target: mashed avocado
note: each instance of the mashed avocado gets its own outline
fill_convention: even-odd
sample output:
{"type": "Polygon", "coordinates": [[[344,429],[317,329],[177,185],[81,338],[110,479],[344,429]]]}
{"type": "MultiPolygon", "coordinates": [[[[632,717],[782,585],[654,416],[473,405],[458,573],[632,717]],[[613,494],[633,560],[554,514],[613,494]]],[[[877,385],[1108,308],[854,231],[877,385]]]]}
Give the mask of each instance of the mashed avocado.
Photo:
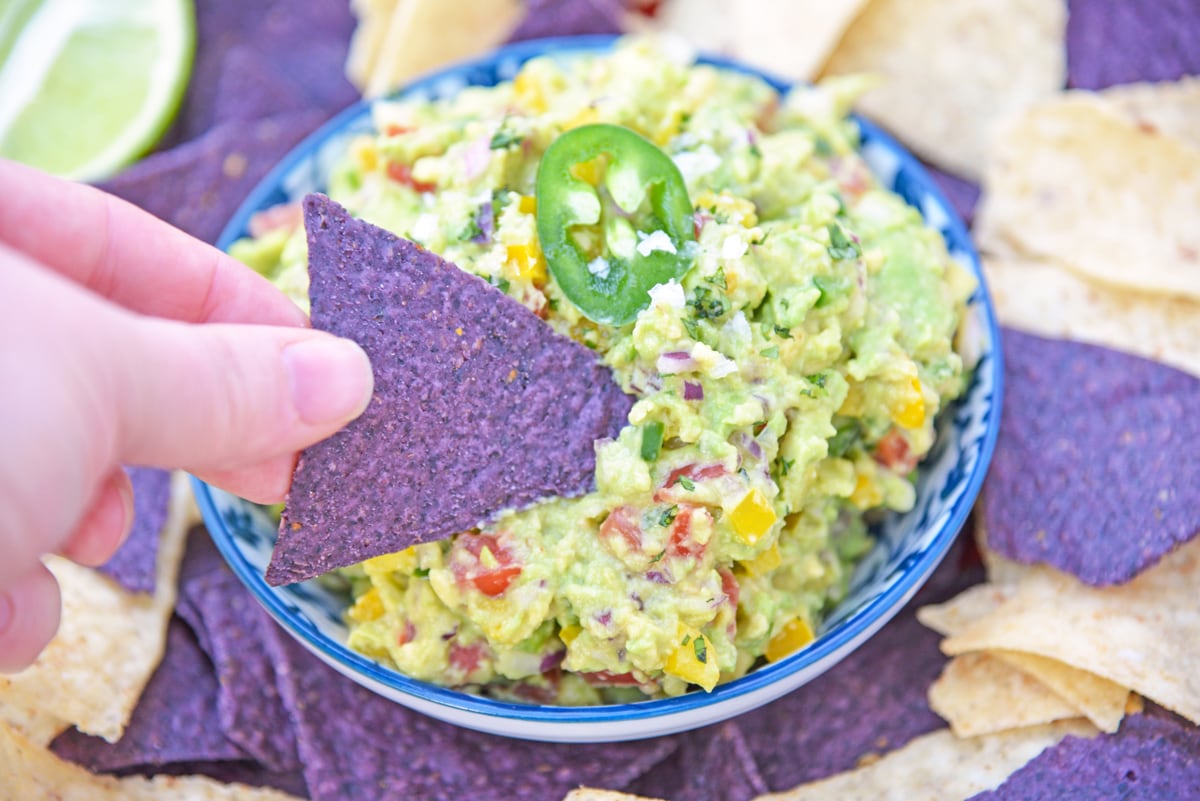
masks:
{"type": "MultiPolygon", "coordinates": [[[[375,559],[345,571],[354,599],[347,612],[351,647],[419,679],[540,703],[583,704],[681,694],[693,685],[707,689],[808,645],[825,612],[842,598],[851,566],[871,545],[865,519],[878,510],[907,511],[915,500],[911,474],[933,443],[935,414],[966,385],[954,337],[974,283],[912,207],[879,186],[856,151],[857,130],[845,113],[861,86],[851,78],[782,96],[754,77],[679,62],[649,42],[629,39],[605,56],[528,62],[510,84],[464,90],[451,100],[379,102],[373,110],[378,132],[353,141],[327,192],[356,215],[420,243],[501,289],[565,334],[593,348],[637,401],[618,439],[597,443],[596,491],[505,514],[492,526],[375,559]],[[534,189],[541,155],[564,131],[598,121],[628,127],[657,145],[680,168],[694,209],[694,263],[681,278],[655,287],[651,302],[630,324],[606,327],[583,316],[551,278],[539,246],[534,189]]],[[[305,237],[292,215],[276,208],[257,221],[256,238],[238,242],[232,252],[272,279],[302,305],[306,303],[305,237]]]]}

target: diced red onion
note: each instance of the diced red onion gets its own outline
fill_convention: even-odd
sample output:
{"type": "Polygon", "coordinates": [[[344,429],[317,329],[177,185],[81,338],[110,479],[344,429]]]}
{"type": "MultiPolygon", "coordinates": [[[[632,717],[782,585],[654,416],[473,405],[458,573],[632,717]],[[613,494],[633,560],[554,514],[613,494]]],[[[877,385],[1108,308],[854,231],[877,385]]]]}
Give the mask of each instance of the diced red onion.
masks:
{"type": "Polygon", "coordinates": [[[559,667],[565,658],[566,651],[558,650],[547,654],[543,657],[539,667],[541,673],[545,673],[559,667]]]}
{"type": "Polygon", "coordinates": [[[476,225],[480,232],[472,241],[478,243],[486,243],[490,242],[494,233],[494,221],[493,206],[490,200],[479,206],[475,219],[476,225]]]}
{"type": "Polygon", "coordinates": [[[465,172],[467,180],[473,180],[483,174],[489,163],[491,156],[491,136],[485,136],[475,140],[469,145],[464,153],[464,162],[465,172]]]}
{"type": "Polygon", "coordinates": [[[682,351],[676,352],[669,352],[661,354],[657,359],[656,366],[659,372],[663,374],[675,374],[690,371],[695,369],[696,363],[689,352],[682,351]]]}
{"type": "Polygon", "coordinates": [[[703,385],[698,382],[686,381],[684,384],[684,391],[683,395],[685,401],[702,401],[704,397],[703,385]]]}

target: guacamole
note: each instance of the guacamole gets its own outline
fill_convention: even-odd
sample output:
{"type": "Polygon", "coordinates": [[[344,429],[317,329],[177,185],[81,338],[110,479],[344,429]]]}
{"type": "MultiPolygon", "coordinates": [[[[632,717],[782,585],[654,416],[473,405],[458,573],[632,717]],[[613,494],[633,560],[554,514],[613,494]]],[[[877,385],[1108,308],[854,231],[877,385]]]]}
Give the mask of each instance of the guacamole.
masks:
{"type": "MultiPolygon", "coordinates": [[[[357,216],[413,240],[495,285],[562,333],[592,348],[636,401],[618,438],[596,443],[595,491],[505,513],[493,524],[340,571],[353,599],[347,610],[351,647],[415,678],[512,699],[561,704],[604,703],[706,690],[809,645],[825,613],[843,597],[852,566],[871,546],[870,515],[912,508],[914,468],[933,443],[935,414],[965,389],[966,375],[954,339],[975,280],[948,255],[940,236],[904,200],[880,187],[856,151],[857,129],[845,114],[863,84],[853,78],[795,90],[783,97],[757,78],[685,62],[647,40],[624,40],[608,55],[527,62],[513,81],[490,88],[466,88],[449,101],[379,101],[372,110],[378,133],[354,139],[327,192],[357,216]],[[542,156],[564,133],[599,122],[632,130],[669,157],[684,182],[691,209],[685,252],[659,232],[639,232],[628,246],[646,258],[670,251],[678,275],[654,286],[627,323],[598,323],[567,298],[544,253],[548,192],[537,180],[542,156]]],[[[304,305],[307,281],[304,232],[286,207],[264,213],[232,251],[304,305]]],[[[609,263],[597,256],[586,267],[601,275],[609,263]]],[[[574,177],[606,166],[583,163],[574,177]]]]}

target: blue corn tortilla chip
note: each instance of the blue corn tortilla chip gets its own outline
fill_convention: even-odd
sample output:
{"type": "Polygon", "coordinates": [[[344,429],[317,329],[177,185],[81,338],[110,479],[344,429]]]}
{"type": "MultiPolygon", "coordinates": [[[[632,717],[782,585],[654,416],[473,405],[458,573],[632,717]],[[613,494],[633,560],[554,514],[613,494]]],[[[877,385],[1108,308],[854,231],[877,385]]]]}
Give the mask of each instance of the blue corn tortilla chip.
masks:
{"type": "Polygon", "coordinates": [[[1067,27],[1068,86],[1081,89],[1102,89],[1113,85],[1143,81],[1173,80],[1183,76],[1200,73],[1200,17],[1195,0],[1158,0],[1149,4],[1138,0],[1070,0],[1067,27]]]}
{"type": "Polygon", "coordinates": [[[249,121],[290,112],[303,111],[312,107],[312,102],[278,67],[253,48],[243,45],[231,49],[225,58],[219,79],[214,118],[217,125],[234,120],[249,121]]]}
{"type": "Polygon", "coordinates": [[[680,748],[668,759],[669,769],[665,763],[638,781],[651,787],[653,792],[672,801],[748,801],[769,791],[740,725],[735,721],[728,721],[701,730],[684,734],[679,738],[680,748]]]}
{"type": "Polygon", "coordinates": [[[597,34],[618,34],[623,32],[624,3],[619,0],[529,0],[523,17],[509,37],[509,42],[514,42],[537,38],[597,34]]]}
{"type": "Polygon", "coordinates": [[[201,775],[226,784],[240,784],[252,787],[272,788],[299,798],[310,798],[303,775],[298,772],[282,772],[271,771],[254,761],[223,761],[201,762],[181,762],[160,766],[148,766],[112,771],[112,774],[120,777],[138,775],[149,777],[166,775],[175,776],[190,776],[201,775]]]}
{"type": "Polygon", "coordinates": [[[51,747],[61,757],[96,771],[111,771],[189,761],[245,760],[248,756],[222,734],[216,715],[217,680],[212,667],[186,624],[174,617],[169,624],[164,658],[148,683],[120,740],[114,744],[72,729],[59,736],[51,747]]]}
{"type": "Polygon", "coordinates": [[[296,772],[300,767],[290,718],[278,694],[274,667],[262,647],[257,602],[228,568],[222,567],[194,579],[181,588],[181,613],[194,629],[203,631],[202,641],[215,669],[219,684],[216,703],[220,731],[246,754],[270,770],[281,773],[296,772]]]}
{"type": "Polygon", "coordinates": [[[266,579],[276,585],[309,579],[336,568],[468,530],[503,509],[525,507],[544,497],[579,495],[593,488],[594,442],[618,434],[632,404],[591,350],[558,334],[528,310],[493,287],[418,246],[350,216],[328,197],[311,195],[305,201],[313,327],[356,340],[370,356],[375,374],[375,395],[364,414],[340,432],[300,454],[266,579]]]}
{"type": "Polygon", "coordinates": [[[1088,738],[1070,736],[1042,753],[1017,771],[997,788],[974,796],[972,801],[1139,801],[1194,798],[1200,790],[1200,729],[1162,709],[1151,707],[1145,713],[1128,716],[1117,733],[1088,738]]]}
{"type": "Polygon", "coordinates": [[[979,185],[955,175],[940,170],[928,164],[923,164],[925,168],[934,182],[943,193],[949,203],[967,225],[971,224],[980,195],[980,189],[979,185]]]}
{"type": "Polygon", "coordinates": [[[170,150],[154,154],[99,186],[105,190],[137,205],[197,238],[210,243],[215,242],[226,222],[256,184],[292,147],[325,120],[322,112],[305,111],[280,115],[252,122],[233,121],[213,129],[200,138],[170,150]]]}
{"type": "Polygon", "coordinates": [[[161,532],[167,517],[171,494],[171,477],[168,471],[153,468],[125,467],[131,481],[134,495],[134,521],[127,539],[109,560],[98,569],[131,592],[151,594],[155,591],[157,558],[161,532]]]}
{"type": "Polygon", "coordinates": [[[1153,361],[1096,346],[1005,331],[1006,384],[1003,417],[995,455],[985,484],[983,508],[989,546],[1004,556],[1023,563],[1045,562],[1094,586],[1124,583],[1200,532],[1200,455],[1193,443],[1200,434],[1200,378],[1153,361]]]}
{"type": "Polygon", "coordinates": [[[274,624],[265,614],[260,614],[263,638],[277,668],[278,687],[294,721],[304,774],[314,801],[341,801],[360,798],[417,799],[424,801],[507,801],[560,801],[569,790],[582,785],[621,789],[660,763],[676,746],[671,738],[599,745],[538,743],[483,734],[437,721],[389,701],[352,682],[318,660],[274,624]]]}

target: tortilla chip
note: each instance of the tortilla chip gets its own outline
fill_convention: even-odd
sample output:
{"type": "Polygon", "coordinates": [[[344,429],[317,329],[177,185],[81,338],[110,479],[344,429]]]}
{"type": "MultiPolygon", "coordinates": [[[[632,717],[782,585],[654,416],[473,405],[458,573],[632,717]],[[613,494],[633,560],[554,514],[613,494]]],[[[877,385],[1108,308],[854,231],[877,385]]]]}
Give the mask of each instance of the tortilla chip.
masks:
{"type": "Polygon", "coordinates": [[[363,93],[369,97],[382,96],[398,88],[412,78],[440,66],[482,53],[504,42],[521,18],[522,4],[517,0],[404,0],[395,7],[379,56],[363,93]]]}
{"type": "Polygon", "coordinates": [[[692,0],[668,0],[658,10],[656,17],[658,27],[680,34],[700,50],[737,57],[769,72],[796,80],[808,81],[815,78],[825,60],[868,0],[749,0],[697,3],[692,0]]]}
{"type": "Polygon", "coordinates": [[[539,38],[565,36],[618,34],[622,32],[625,6],[623,0],[526,0],[524,15],[507,40],[513,42],[539,38]]]}
{"type": "Polygon", "coordinates": [[[345,70],[348,78],[360,90],[364,88],[379,58],[392,19],[400,0],[351,0],[350,6],[358,21],[348,51],[345,70]]]}
{"type": "Polygon", "coordinates": [[[1172,799],[1192,797],[1200,786],[1200,730],[1169,714],[1156,711],[1130,717],[1116,735],[1089,738],[1067,737],[1026,764],[997,789],[976,797],[973,801],[1059,801],[1066,799],[1125,801],[1129,799],[1172,799]]]}
{"type": "Polygon", "coordinates": [[[171,477],[168,471],[154,468],[126,467],[125,471],[129,477],[133,488],[134,520],[129,536],[109,560],[97,569],[132,593],[153,593],[156,582],[156,564],[161,532],[167,516],[171,493],[171,477]]]}
{"type": "Polygon", "coordinates": [[[1188,74],[1200,73],[1200,49],[1194,45],[1200,38],[1200,20],[1194,0],[1157,0],[1148,4],[1141,0],[1076,0],[1072,2],[1067,34],[1070,85],[1075,88],[1094,89],[1137,81],[1170,80],[1188,74]]]}
{"type": "Polygon", "coordinates": [[[562,801],[663,801],[660,799],[654,799],[643,796],[638,796],[614,791],[585,787],[581,787],[569,792],[562,801]]]}
{"type": "Polygon", "coordinates": [[[1047,563],[1096,586],[1125,582],[1200,531],[1200,453],[1191,444],[1200,433],[1200,379],[1150,360],[1077,342],[1049,340],[1006,329],[1005,336],[1006,383],[1003,415],[993,463],[986,479],[982,505],[991,549],[1025,564],[1047,563]]]}
{"type": "Polygon", "coordinates": [[[953,732],[960,737],[970,737],[1079,717],[1079,710],[1033,677],[1007,664],[989,653],[971,653],[953,658],[929,689],[930,707],[949,723],[953,732]]]}
{"type": "Polygon", "coordinates": [[[1200,150],[1200,77],[1186,77],[1176,81],[1153,83],[1143,83],[1115,86],[1098,93],[1103,101],[1113,106],[1125,117],[1133,121],[1140,128],[1167,136],[1200,150]]]}
{"type": "Polygon", "coordinates": [[[1069,576],[1045,567],[1032,570],[1020,582],[1012,599],[943,642],[943,650],[950,655],[997,649],[1029,653],[1054,659],[1132,689],[1195,722],[1200,720],[1200,607],[1195,601],[1197,581],[1200,576],[1200,539],[1186,544],[1129,583],[1117,587],[1091,588],[1069,576]]]}
{"type": "Polygon", "coordinates": [[[926,735],[864,767],[783,792],[761,796],[759,801],[843,801],[847,799],[946,801],[960,801],[1001,784],[1009,775],[1067,735],[1090,736],[1096,733],[1088,723],[1079,721],[1062,721],[1057,723],[964,739],[945,729],[926,735]]]}
{"type": "Polygon", "coordinates": [[[60,759],[47,749],[32,742],[0,722],[0,795],[0,801],[142,801],[297,801],[295,797],[273,790],[252,788],[242,785],[224,785],[203,777],[161,776],[149,779],[141,777],[118,778],[90,774],[83,768],[60,759]]]}
{"type": "Polygon", "coordinates": [[[593,488],[596,441],[620,433],[632,404],[591,350],[555,332],[537,316],[490,285],[415,244],[357,219],[325,196],[311,195],[305,201],[313,327],[358,341],[372,360],[376,394],[364,414],[343,430],[300,454],[266,580],[275,585],[308,579],[337,568],[469,530],[504,509],[525,507],[545,497],[579,495],[593,488]]]}
{"type": "Polygon", "coordinates": [[[1003,259],[985,259],[984,266],[988,284],[1002,324],[1043,336],[1076,340],[1124,351],[1166,363],[1200,376],[1200,303],[1192,299],[1140,293],[1087,280],[1072,271],[1054,263],[1003,259]]]}
{"type": "Polygon", "coordinates": [[[188,475],[176,472],[172,479],[172,498],[158,551],[156,587],[153,595],[131,594],[95,570],[85,568],[58,557],[47,557],[47,564],[60,584],[63,600],[59,632],[32,666],[12,676],[0,676],[0,719],[7,720],[40,745],[47,743],[70,725],[113,742],[120,737],[143,690],[163,656],[169,619],[176,597],[176,580],[183,551],[191,498],[188,475]]]}
{"type": "Polygon", "coordinates": [[[996,121],[1058,91],[1065,85],[1065,50],[1063,44],[1067,12],[1065,0],[956,0],[872,0],[841,40],[825,67],[824,75],[872,72],[883,74],[885,82],[862,98],[857,108],[889,129],[921,157],[960,176],[977,180],[982,172],[985,151],[996,121]]]}
{"type": "Polygon", "coordinates": [[[231,49],[226,56],[220,74],[214,113],[214,125],[232,121],[251,121],[280,114],[310,110],[310,101],[296,84],[252,45],[240,45],[231,49]]]}
{"type": "Polygon", "coordinates": [[[989,158],[975,230],[980,249],[993,256],[1016,255],[1059,263],[1084,276],[1125,290],[1180,295],[1200,300],[1200,158],[1200,150],[1123,118],[1113,106],[1088,93],[1070,93],[1055,101],[1042,103],[1013,119],[999,131],[989,158]]]}

